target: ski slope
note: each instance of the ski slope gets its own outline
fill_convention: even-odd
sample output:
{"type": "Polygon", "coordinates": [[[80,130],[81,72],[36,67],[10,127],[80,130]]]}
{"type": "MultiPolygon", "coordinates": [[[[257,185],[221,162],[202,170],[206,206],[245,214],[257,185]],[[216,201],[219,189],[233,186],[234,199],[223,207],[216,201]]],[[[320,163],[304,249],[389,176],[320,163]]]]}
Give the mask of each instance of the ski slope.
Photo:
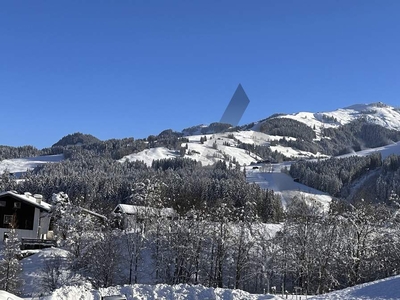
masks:
{"type": "Polygon", "coordinates": [[[291,162],[285,162],[287,163],[273,164],[269,167],[272,171],[265,172],[260,169],[254,169],[251,167],[246,168],[246,178],[248,182],[257,184],[262,188],[272,190],[277,194],[281,196],[283,206],[286,207],[294,197],[303,197],[309,201],[314,200],[321,205],[323,210],[328,210],[332,197],[326,193],[323,192],[294,181],[292,177],[282,172],[283,167],[289,169],[291,162]]]}
{"type": "MultiPolygon", "coordinates": [[[[207,141],[203,144],[200,143],[200,136],[189,136],[188,151],[192,151],[191,155],[185,155],[185,157],[201,162],[203,166],[211,165],[225,157],[234,158],[239,163],[246,166],[247,176],[247,181],[251,183],[255,183],[264,189],[271,189],[282,197],[282,202],[285,207],[291,200],[295,196],[303,196],[307,199],[313,199],[320,203],[324,209],[328,209],[332,197],[325,193],[294,181],[293,178],[286,174],[280,171],[284,168],[290,169],[291,162],[280,163],[271,165],[272,171],[259,169],[255,169],[249,164],[261,159],[251,154],[246,153],[246,151],[235,147],[237,142],[233,139],[229,138],[227,134],[216,134],[212,135],[207,135],[207,141]],[[217,144],[217,149],[212,148],[215,141],[217,144]],[[231,146],[224,145],[224,142],[230,144],[231,146]]],[[[157,148],[148,149],[138,153],[129,155],[120,160],[121,163],[127,159],[130,161],[137,160],[144,161],[147,165],[151,166],[152,161],[156,159],[179,157],[178,152],[161,147],[157,148]]],[[[361,156],[366,156],[375,152],[380,152],[383,159],[392,154],[400,155],[400,142],[385,146],[371,149],[367,149],[338,157],[338,158],[356,155],[361,156]]],[[[249,142],[256,141],[260,144],[268,144],[270,136],[258,132],[256,135],[254,131],[239,131],[231,134],[238,140],[249,142]]],[[[293,149],[289,147],[271,146],[272,151],[276,150],[294,158],[313,157],[313,154],[293,149]]],[[[182,146],[186,146],[185,142],[182,146]]]]}
{"type": "Polygon", "coordinates": [[[356,155],[357,156],[366,156],[376,152],[380,152],[383,160],[384,159],[388,157],[388,156],[393,154],[396,155],[400,155],[400,142],[399,142],[381,147],[375,148],[365,149],[361,151],[343,155],[337,157],[347,157],[356,155]]]}
{"type": "Polygon", "coordinates": [[[28,171],[33,169],[38,166],[43,164],[59,162],[65,159],[62,153],[58,155],[49,155],[33,157],[28,158],[8,159],[0,161],[0,173],[1,175],[5,170],[18,176],[20,174],[28,171]]]}
{"type": "MultiPolygon", "coordinates": [[[[186,137],[190,141],[187,143],[182,143],[181,147],[187,147],[186,153],[183,157],[198,161],[204,166],[211,165],[222,160],[236,160],[241,165],[247,165],[261,158],[253,154],[249,154],[243,149],[236,148],[236,142],[232,139],[228,138],[226,134],[214,134],[212,135],[198,135],[186,137]],[[200,144],[200,138],[206,136],[208,140],[200,144]]],[[[164,147],[158,147],[144,150],[140,152],[128,155],[119,160],[120,162],[129,161],[144,161],[149,167],[154,160],[161,159],[180,157],[179,151],[168,149],[164,147]]]]}
{"type": "MultiPolygon", "coordinates": [[[[261,160],[259,156],[247,152],[243,149],[237,147],[239,142],[258,145],[269,145],[271,141],[282,139],[282,136],[274,136],[250,130],[248,131],[242,131],[203,135],[187,136],[189,143],[182,143],[181,147],[187,147],[186,153],[183,157],[198,161],[204,166],[211,165],[221,160],[230,161],[234,160],[242,166],[261,160]],[[208,139],[203,143],[199,142],[201,137],[205,137],[208,139]]],[[[119,160],[120,162],[129,161],[144,161],[149,167],[154,160],[180,157],[179,151],[168,149],[164,147],[158,147],[144,150],[140,152],[128,155],[119,160]]],[[[276,146],[272,146],[271,150],[280,152],[287,157],[298,158],[309,158],[316,156],[310,152],[300,151],[290,147],[276,146]]]]}
{"type": "MultiPolygon", "coordinates": [[[[267,170],[261,165],[259,165],[259,169],[255,169],[251,166],[246,168],[247,180],[249,182],[258,184],[262,189],[272,189],[276,193],[281,195],[282,199],[282,203],[285,207],[294,196],[303,196],[307,199],[314,199],[322,205],[324,209],[328,209],[332,198],[331,196],[323,192],[294,181],[292,177],[286,174],[281,172],[283,168],[290,169],[290,165],[294,162],[286,162],[284,163],[268,165],[267,170]]],[[[383,160],[390,155],[400,155],[400,142],[377,148],[368,149],[336,157],[340,158],[352,156],[366,156],[376,152],[380,152],[383,160]]]]}

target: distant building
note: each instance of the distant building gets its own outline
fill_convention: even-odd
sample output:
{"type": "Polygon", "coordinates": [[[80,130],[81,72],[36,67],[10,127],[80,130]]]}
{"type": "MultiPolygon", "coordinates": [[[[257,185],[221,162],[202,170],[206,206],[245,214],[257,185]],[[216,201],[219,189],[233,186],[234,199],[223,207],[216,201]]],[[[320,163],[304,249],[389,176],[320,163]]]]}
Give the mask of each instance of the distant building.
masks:
{"type": "Polygon", "coordinates": [[[30,193],[19,194],[13,191],[8,191],[6,192],[0,193],[0,237],[2,240],[7,237],[7,234],[12,227],[16,229],[17,234],[20,238],[39,239],[46,239],[49,231],[50,221],[50,215],[51,205],[43,201],[42,195],[37,194],[33,195],[30,193]]]}
{"type": "Polygon", "coordinates": [[[144,223],[148,221],[154,220],[158,218],[170,219],[171,220],[177,217],[177,214],[175,210],[171,208],[156,208],[144,206],[132,205],[124,204],[120,204],[112,211],[121,217],[118,226],[121,228],[125,229],[133,227],[138,223],[144,223]]]}

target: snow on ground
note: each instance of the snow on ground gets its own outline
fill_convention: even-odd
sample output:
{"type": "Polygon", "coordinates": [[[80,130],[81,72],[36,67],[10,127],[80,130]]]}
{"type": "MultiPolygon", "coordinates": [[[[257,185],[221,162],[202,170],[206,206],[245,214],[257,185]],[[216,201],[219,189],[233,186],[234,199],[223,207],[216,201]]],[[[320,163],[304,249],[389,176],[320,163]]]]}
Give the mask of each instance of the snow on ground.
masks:
{"type": "Polygon", "coordinates": [[[380,103],[373,103],[371,104],[358,104],[328,112],[313,113],[307,112],[301,112],[288,115],[280,115],[279,118],[290,118],[296,120],[305,124],[312,128],[314,128],[318,137],[320,137],[321,129],[329,127],[336,127],[350,123],[352,121],[361,117],[365,117],[369,122],[380,125],[386,128],[391,129],[400,130],[400,111],[390,106],[380,103]]]}
{"type": "Polygon", "coordinates": [[[27,170],[31,170],[40,165],[48,163],[61,162],[65,157],[61,154],[57,155],[51,155],[32,157],[28,158],[8,159],[0,161],[0,173],[2,173],[6,170],[11,173],[17,174],[26,172],[27,170]]]}
{"type": "Polygon", "coordinates": [[[0,290],[0,300],[23,300],[23,299],[12,294],[5,291],[0,290]]]}
{"type": "Polygon", "coordinates": [[[332,199],[331,196],[321,191],[315,189],[294,181],[293,177],[281,172],[282,168],[290,168],[290,161],[285,163],[271,165],[272,172],[264,172],[257,169],[248,168],[246,171],[246,177],[248,182],[254,183],[258,184],[261,188],[266,189],[274,190],[274,192],[281,195],[282,199],[282,203],[284,207],[289,203],[294,196],[303,196],[308,200],[314,199],[321,204],[323,209],[327,210],[332,199]]]}
{"type": "MultiPolygon", "coordinates": [[[[105,288],[98,290],[92,290],[87,286],[75,287],[64,287],[55,291],[51,296],[41,298],[41,299],[52,300],[73,299],[100,300],[101,296],[120,295],[125,295],[127,299],[144,300],[154,300],[158,299],[163,300],[202,299],[228,300],[245,299],[249,300],[280,299],[284,299],[277,295],[270,295],[250,294],[240,290],[234,290],[218,288],[209,288],[198,285],[186,285],[182,284],[173,286],[164,284],[152,285],[137,284],[135,285],[130,285],[105,288]]],[[[307,299],[314,300],[341,300],[345,299],[350,300],[389,300],[400,299],[400,276],[397,276],[355,286],[341,290],[321,295],[313,296],[308,296],[307,299]]],[[[300,296],[288,296],[288,299],[299,299],[300,296]]],[[[302,296],[301,299],[306,299],[306,296],[302,296]]]]}
{"type": "Polygon", "coordinates": [[[318,157],[319,156],[326,157],[326,155],[323,155],[319,153],[315,154],[311,153],[312,152],[303,151],[290,147],[286,147],[279,145],[275,146],[271,146],[270,148],[272,151],[276,151],[283,154],[283,155],[287,157],[300,158],[305,158],[303,157],[311,158],[316,156],[318,157]]]}
{"type": "Polygon", "coordinates": [[[23,253],[29,253],[30,255],[22,260],[22,265],[23,273],[22,280],[23,278],[22,293],[24,295],[39,295],[41,292],[40,279],[42,275],[42,271],[45,266],[50,262],[55,259],[59,258],[61,261],[66,259],[68,255],[68,251],[58,248],[48,248],[40,250],[24,250],[23,253]]]}
{"type": "Polygon", "coordinates": [[[320,295],[308,298],[308,299],[319,300],[343,300],[341,299],[353,300],[357,299],[362,300],[373,300],[383,299],[387,300],[392,299],[400,299],[400,276],[397,276],[359,285],[341,290],[322,295],[320,295]]]}
{"type": "MultiPolygon", "coordinates": [[[[284,163],[268,165],[267,167],[261,165],[259,169],[254,170],[251,166],[247,168],[247,181],[255,183],[264,189],[271,189],[282,196],[282,202],[284,206],[295,196],[303,195],[307,198],[314,199],[321,203],[323,207],[327,209],[332,198],[327,194],[321,191],[312,188],[294,181],[293,178],[286,174],[281,172],[282,168],[287,168],[289,170],[292,162],[286,162],[284,163]]],[[[391,154],[400,155],[400,142],[399,142],[382,147],[364,150],[336,157],[341,158],[357,155],[358,156],[366,156],[376,152],[380,152],[383,160],[384,159],[391,154]]]]}
{"type": "MultiPolygon", "coordinates": [[[[231,134],[242,143],[252,144],[259,145],[267,145],[272,141],[278,141],[283,138],[285,138],[282,136],[270,135],[257,131],[249,130],[245,130],[247,131],[240,131],[228,133],[225,135],[231,134]]],[[[296,140],[295,138],[289,137],[285,137],[288,140],[296,140]]]]}
{"type": "MultiPolygon", "coordinates": [[[[244,143],[259,145],[267,145],[272,141],[281,139],[281,136],[273,136],[258,132],[252,131],[241,131],[215,134],[187,136],[189,143],[182,143],[182,147],[187,147],[185,158],[189,158],[201,162],[203,166],[211,165],[226,158],[235,159],[241,166],[249,164],[262,159],[254,154],[247,153],[244,149],[238,148],[236,139],[244,143]],[[200,138],[206,136],[207,140],[202,144],[200,138]],[[230,138],[229,135],[233,135],[235,139],[230,138]]],[[[128,155],[119,160],[121,163],[125,161],[143,161],[150,167],[153,161],[152,160],[180,157],[179,151],[174,150],[170,150],[164,147],[159,147],[144,150],[140,152],[128,155]]],[[[301,151],[288,147],[276,146],[271,148],[272,152],[276,150],[286,156],[295,158],[304,157],[314,157],[315,155],[309,152],[301,151]]]]}
{"type": "MultiPolygon", "coordinates": [[[[187,154],[183,157],[192,159],[201,162],[203,166],[211,165],[219,161],[224,160],[224,156],[231,159],[235,158],[240,165],[249,164],[259,159],[261,159],[253,154],[248,154],[244,149],[236,148],[235,145],[235,141],[226,137],[226,134],[215,134],[213,135],[199,135],[186,137],[189,139],[189,143],[183,143],[181,147],[187,147],[187,154]],[[206,136],[208,140],[201,144],[200,142],[200,138],[206,136]],[[232,146],[227,146],[226,143],[228,143],[232,146]],[[214,145],[215,142],[216,148],[214,145]]],[[[128,155],[118,161],[123,162],[126,160],[131,161],[143,161],[150,167],[153,161],[153,160],[180,157],[179,151],[171,150],[164,147],[158,147],[141,151],[141,152],[128,155]]]]}
{"type": "Polygon", "coordinates": [[[371,154],[375,152],[380,152],[382,156],[382,159],[384,159],[390,155],[392,154],[399,155],[400,155],[400,142],[398,142],[386,146],[375,148],[366,149],[361,151],[343,155],[337,157],[347,157],[356,155],[357,156],[366,156],[371,154]]]}
{"type": "Polygon", "coordinates": [[[158,148],[153,148],[144,150],[140,152],[132,154],[125,156],[119,160],[121,163],[127,161],[125,160],[132,161],[142,161],[147,164],[145,165],[151,166],[151,165],[154,159],[155,160],[167,158],[172,158],[179,157],[179,153],[175,152],[177,151],[170,150],[164,147],[156,147],[158,148]]]}
{"type": "Polygon", "coordinates": [[[144,300],[184,300],[188,299],[229,300],[243,299],[250,300],[264,300],[268,299],[277,300],[282,298],[272,295],[262,295],[250,294],[241,290],[236,290],[217,288],[209,288],[199,285],[189,285],[181,284],[172,286],[164,284],[151,285],[137,284],[135,285],[117,286],[115,287],[103,288],[97,291],[93,290],[89,290],[83,287],[66,287],[56,290],[51,296],[43,298],[47,300],[79,299],[92,300],[100,300],[102,296],[121,295],[125,295],[127,299],[144,300]]]}

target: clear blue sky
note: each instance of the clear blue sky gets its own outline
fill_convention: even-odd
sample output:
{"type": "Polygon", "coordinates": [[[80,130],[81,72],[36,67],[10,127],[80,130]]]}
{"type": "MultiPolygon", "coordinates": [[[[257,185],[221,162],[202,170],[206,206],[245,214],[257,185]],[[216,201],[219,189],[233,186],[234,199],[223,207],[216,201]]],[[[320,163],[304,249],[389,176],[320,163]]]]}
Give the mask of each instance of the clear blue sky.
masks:
{"type": "Polygon", "coordinates": [[[251,101],[242,119],[241,124],[261,119],[278,112],[291,113],[299,111],[327,111],[357,103],[383,102],[395,106],[400,106],[400,0],[377,0],[255,1],[151,1],[15,1],[0,2],[0,99],[1,107],[0,144],[15,146],[30,144],[40,148],[50,146],[66,134],[77,132],[90,133],[101,139],[131,137],[142,138],[169,128],[179,130],[194,125],[219,121],[237,86],[240,82],[251,101]]]}

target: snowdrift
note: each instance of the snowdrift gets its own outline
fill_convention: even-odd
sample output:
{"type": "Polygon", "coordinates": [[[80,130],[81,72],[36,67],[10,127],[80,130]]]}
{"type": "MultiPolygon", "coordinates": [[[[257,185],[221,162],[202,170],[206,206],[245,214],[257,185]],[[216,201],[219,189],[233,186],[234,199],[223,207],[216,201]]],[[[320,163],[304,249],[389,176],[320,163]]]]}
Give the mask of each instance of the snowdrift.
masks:
{"type": "Polygon", "coordinates": [[[309,298],[315,300],[335,300],[344,299],[351,300],[355,299],[364,300],[373,300],[383,299],[387,300],[392,299],[400,299],[400,276],[395,276],[384,279],[372,282],[359,285],[330,293],[309,298]]]}
{"type": "Polygon", "coordinates": [[[126,296],[127,299],[144,300],[179,300],[190,299],[227,300],[245,299],[250,300],[264,300],[268,299],[277,300],[282,298],[272,295],[255,295],[239,290],[234,290],[218,288],[208,288],[203,286],[197,285],[192,286],[183,284],[172,286],[164,284],[152,285],[136,284],[138,285],[132,285],[120,287],[119,286],[106,288],[95,291],[85,290],[85,288],[73,287],[66,287],[56,290],[51,296],[44,298],[47,300],[79,299],[92,300],[100,300],[102,296],[118,295],[122,294],[126,296]]]}

